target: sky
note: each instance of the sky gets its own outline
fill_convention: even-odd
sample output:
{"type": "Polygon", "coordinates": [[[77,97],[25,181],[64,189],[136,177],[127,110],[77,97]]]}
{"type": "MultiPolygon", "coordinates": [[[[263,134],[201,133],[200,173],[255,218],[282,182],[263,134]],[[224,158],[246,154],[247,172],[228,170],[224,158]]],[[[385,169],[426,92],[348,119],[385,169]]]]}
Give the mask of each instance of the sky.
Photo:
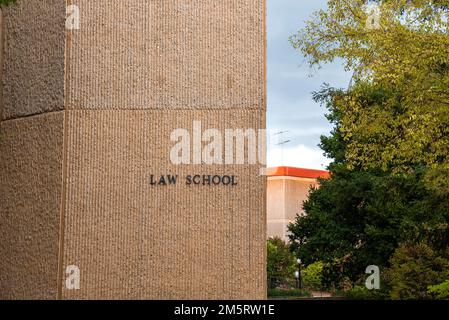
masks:
{"type": "Polygon", "coordinates": [[[324,157],[323,152],[318,146],[321,134],[327,135],[333,127],[325,117],[326,109],[312,100],[312,92],[320,89],[323,83],[328,83],[332,86],[346,88],[349,83],[351,75],[345,72],[340,62],[324,65],[322,69],[311,71],[303,55],[289,44],[288,38],[302,28],[313,12],[326,6],[326,0],[266,0],[267,4],[268,76],[267,74],[268,100],[267,127],[269,133],[268,142],[268,166],[291,166],[315,169],[325,169],[331,160],[324,157]],[[286,140],[291,141],[281,147],[276,144],[286,140]],[[274,134],[281,131],[289,131],[281,135],[274,134]]]}

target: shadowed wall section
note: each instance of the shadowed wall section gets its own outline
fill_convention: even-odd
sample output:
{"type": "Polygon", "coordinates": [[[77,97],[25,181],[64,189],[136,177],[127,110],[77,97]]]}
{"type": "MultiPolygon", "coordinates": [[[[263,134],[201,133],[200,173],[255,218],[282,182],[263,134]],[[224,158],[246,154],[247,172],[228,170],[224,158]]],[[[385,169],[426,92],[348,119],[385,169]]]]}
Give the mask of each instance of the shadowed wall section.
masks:
{"type": "Polygon", "coordinates": [[[1,123],[0,130],[0,198],[0,299],[55,299],[57,291],[57,277],[60,211],[62,184],[62,162],[63,112],[58,112],[27,118],[6,121],[1,123]]]}
{"type": "Polygon", "coordinates": [[[10,119],[50,112],[64,110],[64,60],[65,34],[65,1],[57,0],[18,0],[17,3],[4,9],[4,47],[3,84],[4,96],[3,100],[4,108],[3,119],[10,119]]]}
{"type": "Polygon", "coordinates": [[[63,150],[64,89],[65,1],[57,0],[32,0],[20,1],[3,10],[3,31],[2,96],[0,114],[0,299],[56,299],[62,186],[63,150]]]}
{"type": "Polygon", "coordinates": [[[268,179],[267,184],[267,233],[268,237],[278,237],[288,242],[289,238],[288,224],[295,222],[296,218],[305,214],[303,207],[303,203],[308,199],[311,188],[319,188],[319,178],[326,179],[330,177],[329,171],[289,167],[276,167],[267,169],[267,175],[268,179]]]}

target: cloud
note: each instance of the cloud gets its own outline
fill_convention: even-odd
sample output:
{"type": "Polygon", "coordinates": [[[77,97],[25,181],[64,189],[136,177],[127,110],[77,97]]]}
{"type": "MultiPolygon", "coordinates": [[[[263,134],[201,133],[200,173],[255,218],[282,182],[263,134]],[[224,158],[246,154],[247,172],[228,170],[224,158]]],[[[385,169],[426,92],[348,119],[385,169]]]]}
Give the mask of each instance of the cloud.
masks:
{"type": "MultiPolygon", "coordinates": [[[[326,159],[321,156],[322,152],[317,146],[321,135],[327,135],[331,129],[331,125],[325,117],[326,109],[312,100],[312,91],[319,91],[323,83],[328,83],[333,87],[347,88],[351,75],[344,71],[341,62],[337,60],[333,63],[327,64],[310,77],[311,71],[302,54],[290,45],[288,38],[304,26],[304,21],[309,19],[313,12],[318,9],[326,7],[327,0],[268,0],[268,17],[267,21],[268,37],[268,76],[267,80],[268,94],[267,126],[269,131],[288,131],[285,138],[290,140],[289,149],[285,145],[284,162],[302,164],[306,166],[321,167],[321,163],[327,164],[326,159]],[[292,151],[301,151],[302,155],[299,161],[296,153],[292,151]],[[304,160],[310,155],[311,160],[304,160]],[[304,149],[300,150],[301,145],[304,149]]],[[[269,148],[269,157],[276,159],[279,155],[271,154],[275,149],[269,148]]]]}
{"type": "Polygon", "coordinates": [[[323,151],[317,148],[310,148],[304,145],[299,145],[292,147],[286,147],[282,149],[281,147],[277,146],[269,148],[268,152],[267,161],[267,167],[287,166],[304,168],[311,169],[319,169],[323,170],[330,164],[331,160],[327,158],[323,155],[323,151]]]}

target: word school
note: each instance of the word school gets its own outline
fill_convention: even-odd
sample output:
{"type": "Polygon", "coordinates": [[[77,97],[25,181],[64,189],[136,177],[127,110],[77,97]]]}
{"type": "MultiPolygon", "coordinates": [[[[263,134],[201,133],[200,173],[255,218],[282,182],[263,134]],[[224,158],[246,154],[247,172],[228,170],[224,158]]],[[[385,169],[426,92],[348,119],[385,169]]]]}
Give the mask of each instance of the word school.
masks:
{"type": "MultiPolygon", "coordinates": [[[[208,186],[217,185],[230,186],[234,186],[238,185],[237,178],[236,176],[224,175],[225,176],[215,175],[187,175],[185,178],[185,185],[199,185],[208,186]]],[[[155,186],[159,186],[176,185],[179,180],[179,175],[162,175],[158,176],[152,175],[150,177],[150,185],[155,186]]]]}

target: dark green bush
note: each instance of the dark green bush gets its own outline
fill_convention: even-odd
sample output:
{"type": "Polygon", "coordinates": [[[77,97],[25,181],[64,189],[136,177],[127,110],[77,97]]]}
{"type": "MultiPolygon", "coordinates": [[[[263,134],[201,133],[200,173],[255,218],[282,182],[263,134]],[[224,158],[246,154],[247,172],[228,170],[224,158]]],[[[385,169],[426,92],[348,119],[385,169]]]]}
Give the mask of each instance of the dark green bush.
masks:
{"type": "Polygon", "coordinates": [[[17,1],[15,0],[0,0],[0,7],[2,7],[8,5],[12,3],[14,3],[17,1]]]}
{"type": "Polygon", "coordinates": [[[277,283],[281,283],[289,280],[294,279],[294,276],[296,268],[296,260],[294,255],[291,251],[289,245],[279,238],[272,238],[267,241],[267,274],[269,286],[274,289],[277,285],[277,283]]]}
{"type": "Polygon", "coordinates": [[[428,291],[429,286],[441,283],[449,278],[449,250],[443,251],[437,251],[432,248],[426,243],[410,244],[403,245],[396,250],[391,260],[391,266],[386,272],[386,278],[391,288],[391,299],[434,299],[432,292],[428,291]]]}

